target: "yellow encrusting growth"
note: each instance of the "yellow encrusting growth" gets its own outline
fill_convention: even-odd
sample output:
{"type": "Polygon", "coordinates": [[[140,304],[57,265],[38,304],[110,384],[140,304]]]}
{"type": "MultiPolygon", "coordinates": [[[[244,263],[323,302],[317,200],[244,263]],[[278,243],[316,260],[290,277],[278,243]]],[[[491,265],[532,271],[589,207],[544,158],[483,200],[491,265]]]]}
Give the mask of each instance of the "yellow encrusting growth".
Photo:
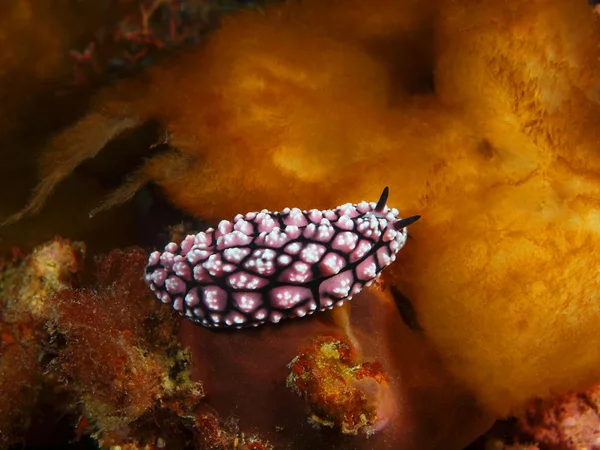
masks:
{"type": "Polygon", "coordinates": [[[125,200],[146,180],[155,180],[175,205],[206,220],[228,219],[245,211],[288,207],[319,208],[363,200],[376,201],[382,185],[390,185],[390,205],[398,207],[404,216],[421,213],[423,219],[410,230],[413,237],[390,270],[395,286],[412,301],[425,335],[437,348],[456,378],[473,391],[486,411],[501,415],[517,410],[532,396],[566,391],[600,381],[599,289],[600,229],[598,221],[600,182],[600,73],[599,24],[585,3],[565,0],[499,1],[440,0],[434,4],[407,0],[306,0],[272,4],[261,14],[251,10],[228,17],[201,48],[153,68],[136,80],[124,81],[100,93],[88,116],[50,141],[43,192],[50,192],[65,170],[50,157],[55,152],[68,152],[76,164],[100,151],[105,141],[83,147],[53,148],[51,143],[68,142],[72,133],[92,133],[97,127],[107,129],[119,119],[133,123],[156,119],[170,132],[173,150],[146,164],[127,188],[104,204],[107,208],[125,200]]]}

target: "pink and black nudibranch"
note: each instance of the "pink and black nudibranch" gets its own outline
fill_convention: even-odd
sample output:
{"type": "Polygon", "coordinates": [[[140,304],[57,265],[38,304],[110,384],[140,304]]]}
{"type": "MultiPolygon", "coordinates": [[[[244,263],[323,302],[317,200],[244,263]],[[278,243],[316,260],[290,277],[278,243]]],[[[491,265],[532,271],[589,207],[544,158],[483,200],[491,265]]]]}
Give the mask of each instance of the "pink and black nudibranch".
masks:
{"type": "Polygon", "coordinates": [[[388,188],[386,187],[377,203],[344,204],[333,210],[302,210],[294,208],[272,213],[266,210],[237,215],[232,222],[224,220],[214,229],[188,236],[179,244],[171,242],[163,250],[150,253],[145,279],[156,297],[193,321],[212,328],[257,326],[269,322],[276,323],[285,318],[300,317],[341,305],[370,284],[381,272],[396,259],[396,253],[406,244],[407,234],[406,228],[421,216],[400,219],[398,210],[387,207],[388,188]]]}

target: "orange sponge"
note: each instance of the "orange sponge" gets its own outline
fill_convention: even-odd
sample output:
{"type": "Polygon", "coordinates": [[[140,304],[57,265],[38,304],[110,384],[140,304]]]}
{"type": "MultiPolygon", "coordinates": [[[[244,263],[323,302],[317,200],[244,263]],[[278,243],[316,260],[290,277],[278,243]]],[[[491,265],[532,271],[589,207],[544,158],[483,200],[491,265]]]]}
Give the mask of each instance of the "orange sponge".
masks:
{"type": "Polygon", "coordinates": [[[459,181],[436,188],[436,198],[428,203],[421,226],[414,229],[415,245],[408,247],[395,271],[406,294],[414,300],[423,325],[455,372],[477,392],[481,402],[498,412],[506,413],[529,397],[583,387],[600,379],[600,338],[595,330],[600,311],[598,300],[599,284],[600,230],[598,226],[598,194],[600,186],[599,132],[600,128],[598,23],[586,4],[557,0],[522,2],[443,2],[437,30],[436,92],[440,100],[461,109],[478,137],[469,154],[465,146],[462,159],[447,157],[445,171],[461,176],[459,181]]]}
{"type": "Polygon", "coordinates": [[[272,5],[262,14],[246,12],[229,17],[200,50],[173,58],[138,78],[102,91],[88,115],[49,142],[45,176],[29,209],[37,209],[54,186],[84,159],[96,155],[106,141],[149,120],[157,120],[168,131],[171,150],[150,160],[104,205],[108,207],[128,199],[143,184],[154,179],[176,205],[210,221],[257,209],[291,206],[323,208],[349,201],[376,200],[382,186],[390,185],[390,203],[406,215],[421,213],[424,219],[410,231],[414,237],[391,269],[393,282],[414,304],[422,327],[458,380],[473,390],[486,410],[506,415],[532,396],[573,389],[600,380],[600,335],[595,331],[600,312],[598,301],[600,241],[597,208],[600,179],[598,87],[598,26],[590,9],[566,0],[439,1],[434,19],[431,7],[413,1],[326,1],[330,13],[315,0],[272,5]]]}

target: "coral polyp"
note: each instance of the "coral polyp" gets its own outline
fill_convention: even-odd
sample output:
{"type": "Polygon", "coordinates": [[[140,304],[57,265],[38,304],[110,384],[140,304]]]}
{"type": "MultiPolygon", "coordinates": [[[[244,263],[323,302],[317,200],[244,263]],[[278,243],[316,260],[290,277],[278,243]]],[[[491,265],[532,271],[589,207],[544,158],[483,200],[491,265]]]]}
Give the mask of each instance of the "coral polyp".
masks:
{"type": "Polygon", "coordinates": [[[406,227],[417,220],[419,216],[400,219],[398,210],[387,207],[388,188],[386,186],[378,203],[344,204],[333,210],[305,210],[287,208],[280,212],[263,211],[237,215],[232,222],[223,219],[215,229],[188,236],[179,244],[171,242],[163,250],[151,253],[146,271],[145,279],[156,297],[193,321],[210,328],[258,326],[268,322],[276,323],[285,318],[300,317],[340,306],[373,282],[385,268],[395,261],[397,252],[405,245],[407,236],[406,227]]]}

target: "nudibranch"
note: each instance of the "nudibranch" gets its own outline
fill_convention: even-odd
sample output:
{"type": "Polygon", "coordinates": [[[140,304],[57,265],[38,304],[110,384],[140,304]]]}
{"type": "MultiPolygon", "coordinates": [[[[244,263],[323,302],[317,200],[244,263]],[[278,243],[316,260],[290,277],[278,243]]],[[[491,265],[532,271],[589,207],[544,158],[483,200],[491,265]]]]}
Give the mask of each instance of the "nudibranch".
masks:
{"type": "Polygon", "coordinates": [[[216,227],[194,235],[189,235],[179,244],[172,242],[166,245],[163,251],[155,251],[150,254],[144,278],[157,298],[191,320],[209,328],[240,328],[278,322],[285,318],[300,317],[339,306],[373,282],[386,267],[395,261],[397,252],[405,245],[407,237],[406,227],[416,221],[420,216],[400,218],[398,210],[387,207],[388,188],[386,186],[378,202],[347,203],[332,210],[286,208],[281,212],[260,211],[237,215],[232,222],[223,219],[216,227]]]}

